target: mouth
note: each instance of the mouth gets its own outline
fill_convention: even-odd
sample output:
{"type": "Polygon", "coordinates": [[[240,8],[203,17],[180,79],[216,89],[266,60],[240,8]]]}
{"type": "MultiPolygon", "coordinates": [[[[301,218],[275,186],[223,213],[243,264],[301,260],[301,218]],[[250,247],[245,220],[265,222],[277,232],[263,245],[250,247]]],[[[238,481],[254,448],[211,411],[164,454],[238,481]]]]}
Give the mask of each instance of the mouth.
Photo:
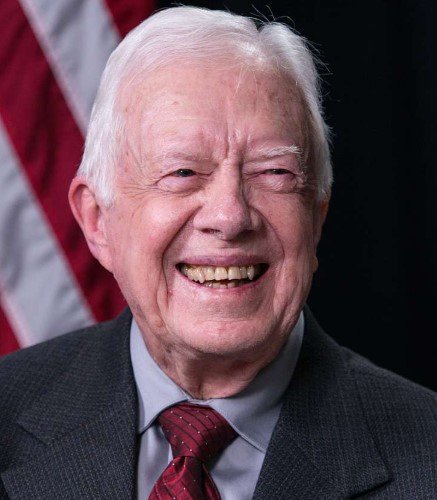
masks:
{"type": "Polygon", "coordinates": [[[230,266],[226,267],[216,266],[206,266],[180,263],[176,265],[178,271],[190,280],[206,287],[215,288],[235,288],[258,280],[267,270],[269,266],[265,263],[257,264],[253,264],[242,266],[230,266]]]}

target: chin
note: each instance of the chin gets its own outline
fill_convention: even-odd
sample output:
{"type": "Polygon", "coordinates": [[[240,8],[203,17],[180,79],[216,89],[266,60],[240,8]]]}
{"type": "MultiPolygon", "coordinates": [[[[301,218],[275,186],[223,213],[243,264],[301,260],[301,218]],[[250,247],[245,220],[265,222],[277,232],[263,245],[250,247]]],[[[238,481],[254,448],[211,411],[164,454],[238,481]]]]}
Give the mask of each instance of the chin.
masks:
{"type": "Polygon", "coordinates": [[[267,351],[271,350],[281,340],[273,338],[273,334],[265,334],[272,331],[267,325],[263,328],[258,325],[250,325],[233,321],[225,322],[221,321],[216,324],[212,322],[201,328],[196,328],[190,331],[186,331],[182,334],[177,336],[181,342],[195,353],[200,354],[226,357],[230,359],[236,357],[248,357],[252,358],[258,354],[262,355],[267,351]]]}

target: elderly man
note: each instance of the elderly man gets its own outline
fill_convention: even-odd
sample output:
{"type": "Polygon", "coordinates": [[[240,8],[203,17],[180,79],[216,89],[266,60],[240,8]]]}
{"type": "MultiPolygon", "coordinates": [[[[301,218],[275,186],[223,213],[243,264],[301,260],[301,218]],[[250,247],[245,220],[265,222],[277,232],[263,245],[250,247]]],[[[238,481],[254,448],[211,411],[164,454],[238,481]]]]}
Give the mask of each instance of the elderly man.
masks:
{"type": "Polygon", "coordinates": [[[158,12],[127,36],[110,58],[104,74],[90,124],[83,161],[70,189],[70,203],[94,256],[114,275],[130,308],[114,321],[70,334],[7,357],[0,366],[0,434],[1,498],[238,499],[437,498],[436,395],[377,367],[332,341],[318,326],[305,304],[317,264],[316,251],[328,206],[331,178],[327,130],[321,115],[316,68],[302,38],[275,22],[258,28],[252,20],[227,13],[180,7],[158,12]]]}

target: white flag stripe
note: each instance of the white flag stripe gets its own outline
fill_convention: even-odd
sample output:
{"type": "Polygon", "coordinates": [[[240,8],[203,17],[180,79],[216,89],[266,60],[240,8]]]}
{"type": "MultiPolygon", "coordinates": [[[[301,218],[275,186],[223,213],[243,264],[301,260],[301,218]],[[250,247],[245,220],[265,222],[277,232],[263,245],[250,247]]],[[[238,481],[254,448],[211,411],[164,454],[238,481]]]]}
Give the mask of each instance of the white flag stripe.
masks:
{"type": "Polygon", "coordinates": [[[19,0],[37,38],[42,48],[74,117],[84,136],[86,131],[92,106],[103,69],[110,54],[119,42],[120,38],[111,16],[103,0],[81,0],[73,2],[69,0],[19,0]]]}
{"type": "Polygon", "coordinates": [[[37,200],[21,169],[19,161],[11,146],[2,122],[0,121],[0,285],[2,289],[2,304],[18,340],[26,346],[48,339],[60,333],[93,323],[94,319],[73,274],[37,200]]]}
{"type": "Polygon", "coordinates": [[[28,325],[22,321],[20,314],[15,310],[13,302],[10,298],[3,283],[2,277],[0,274],[0,306],[1,306],[9,324],[13,331],[15,339],[20,347],[26,347],[32,344],[32,337],[29,331],[28,325]]]}

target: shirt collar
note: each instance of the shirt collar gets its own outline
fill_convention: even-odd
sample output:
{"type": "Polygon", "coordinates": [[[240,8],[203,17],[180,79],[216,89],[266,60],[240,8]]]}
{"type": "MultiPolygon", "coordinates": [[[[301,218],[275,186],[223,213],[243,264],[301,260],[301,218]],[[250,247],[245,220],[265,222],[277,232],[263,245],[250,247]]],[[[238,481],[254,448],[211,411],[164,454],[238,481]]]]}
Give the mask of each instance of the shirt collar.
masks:
{"type": "Polygon", "coordinates": [[[274,427],[278,418],[284,393],[289,384],[295,368],[301,347],[304,329],[304,319],[302,311],[298,320],[286,343],[277,356],[269,365],[259,372],[252,382],[242,391],[233,397],[204,400],[193,400],[163,372],[150,355],[147,349],[138,326],[133,318],[131,328],[130,347],[133,370],[138,393],[139,411],[138,430],[141,434],[151,425],[159,414],[166,408],[183,401],[187,401],[210,406],[223,415],[241,437],[260,450],[265,453],[274,427]]]}

